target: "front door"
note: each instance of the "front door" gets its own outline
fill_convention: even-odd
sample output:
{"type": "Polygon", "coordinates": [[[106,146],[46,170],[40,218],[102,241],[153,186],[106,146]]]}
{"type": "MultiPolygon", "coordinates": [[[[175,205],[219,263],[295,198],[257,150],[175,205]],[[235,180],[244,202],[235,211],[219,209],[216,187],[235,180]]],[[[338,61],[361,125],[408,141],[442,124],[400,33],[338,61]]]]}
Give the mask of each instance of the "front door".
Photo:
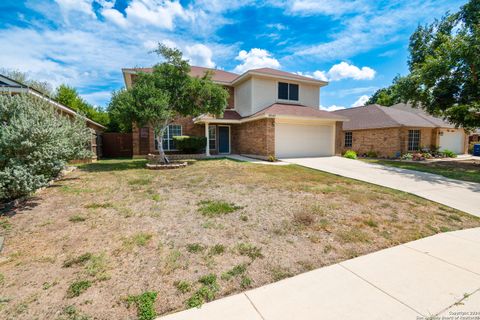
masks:
{"type": "Polygon", "coordinates": [[[230,153],[230,127],[228,126],[219,126],[218,131],[219,129],[219,153],[223,154],[227,154],[230,153]]]}

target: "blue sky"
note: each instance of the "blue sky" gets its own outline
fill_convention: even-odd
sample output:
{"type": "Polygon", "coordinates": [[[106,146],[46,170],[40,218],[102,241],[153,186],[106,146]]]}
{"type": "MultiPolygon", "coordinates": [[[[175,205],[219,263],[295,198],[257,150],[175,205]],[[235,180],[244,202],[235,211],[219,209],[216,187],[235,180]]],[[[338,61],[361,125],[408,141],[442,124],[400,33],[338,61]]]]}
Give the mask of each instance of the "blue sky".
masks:
{"type": "Polygon", "coordinates": [[[321,106],[328,110],[359,105],[377,89],[389,85],[395,75],[407,73],[408,38],[418,25],[431,22],[448,11],[456,11],[466,1],[427,0],[379,1],[363,0],[268,0],[264,1],[224,0],[163,1],[159,0],[1,0],[0,5],[0,67],[25,71],[34,79],[50,81],[54,87],[62,83],[76,87],[86,100],[96,105],[104,106],[108,103],[111,92],[123,86],[121,67],[150,66],[158,62],[158,57],[149,52],[160,42],[181,49],[192,64],[238,72],[257,67],[272,67],[330,81],[329,85],[321,90],[321,106]]]}

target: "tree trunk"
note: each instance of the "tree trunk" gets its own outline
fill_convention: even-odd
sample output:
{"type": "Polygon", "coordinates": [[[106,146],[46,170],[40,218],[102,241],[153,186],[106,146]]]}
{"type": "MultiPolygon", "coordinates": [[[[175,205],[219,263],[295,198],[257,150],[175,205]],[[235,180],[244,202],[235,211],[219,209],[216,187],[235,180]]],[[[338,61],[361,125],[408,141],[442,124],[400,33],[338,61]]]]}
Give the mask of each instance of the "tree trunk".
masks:
{"type": "Polygon", "coordinates": [[[161,163],[167,164],[170,163],[170,162],[165,153],[163,147],[163,136],[166,129],[168,125],[168,121],[165,121],[159,130],[155,130],[155,138],[157,142],[159,155],[161,163]]]}

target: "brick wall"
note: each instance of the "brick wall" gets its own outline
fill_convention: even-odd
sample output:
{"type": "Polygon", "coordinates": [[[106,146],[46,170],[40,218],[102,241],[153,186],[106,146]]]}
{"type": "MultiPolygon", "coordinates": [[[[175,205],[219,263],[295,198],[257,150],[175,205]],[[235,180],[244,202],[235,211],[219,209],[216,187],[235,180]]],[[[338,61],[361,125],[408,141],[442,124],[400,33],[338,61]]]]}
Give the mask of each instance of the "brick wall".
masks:
{"type": "Polygon", "coordinates": [[[342,153],[349,149],[356,151],[358,154],[362,154],[372,151],[376,152],[379,157],[394,157],[399,151],[401,154],[408,152],[408,130],[420,130],[420,147],[425,147],[429,148],[432,146],[438,145],[438,139],[435,129],[429,128],[410,128],[404,127],[377,129],[357,130],[352,131],[352,148],[345,148],[344,144],[345,138],[345,132],[337,126],[336,130],[337,134],[336,149],[336,154],[340,149],[340,153],[342,153]]]}
{"type": "MultiPolygon", "coordinates": [[[[177,124],[182,126],[182,134],[190,136],[205,136],[205,130],[204,125],[193,124],[192,117],[178,117],[171,122],[171,124],[177,124]]],[[[140,130],[134,123],[132,126],[132,150],[134,156],[140,155],[140,130]]],[[[149,153],[155,153],[155,138],[153,128],[149,126],[149,153]]]]}
{"type": "Polygon", "coordinates": [[[402,153],[408,152],[408,134],[409,130],[420,130],[420,148],[430,148],[433,146],[438,146],[438,141],[436,131],[438,130],[431,128],[418,128],[410,127],[412,128],[404,127],[400,129],[401,131],[401,147],[402,153]]]}
{"type": "Polygon", "coordinates": [[[274,119],[263,119],[261,120],[248,122],[238,125],[232,125],[231,137],[232,145],[232,153],[266,156],[274,155],[275,153],[274,141],[275,137],[275,128],[274,119]]]}
{"type": "Polygon", "coordinates": [[[342,153],[349,149],[355,151],[359,154],[363,154],[372,151],[376,152],[379,157],[393,157],[397,152],[401,152],[400,135],[400,128],[388,128],[384,129],[378,129],[358,130],[352,131],[352,147],[347,148],[344,146],[345,136],[345,131],[340,131],[339,135],[337,130],[337,146],[342,153]]]}
{"type": "Polygon", "coordinates": [[[341,155],[344,151],[343,147],[344,143],[344,135],[342,130],[343,122],[339,121],[337,121],[335,125],[335,155],[341,155]]]}

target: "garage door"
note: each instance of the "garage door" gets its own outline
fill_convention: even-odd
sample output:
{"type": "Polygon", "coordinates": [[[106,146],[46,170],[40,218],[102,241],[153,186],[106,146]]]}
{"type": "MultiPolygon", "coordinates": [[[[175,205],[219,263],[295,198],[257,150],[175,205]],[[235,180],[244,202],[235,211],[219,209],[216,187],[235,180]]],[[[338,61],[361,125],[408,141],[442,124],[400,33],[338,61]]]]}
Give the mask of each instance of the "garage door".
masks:
{"type": "Polygon", "coordinates": [[[443,132],[441,133],[439,142],[440,148],[441,151],[447,149],[456,153],[459,154],[463,153],[464,137],[464,133],[460,131],[456,131],[454,132],[443,132]]]}
{"type": "Polygon", "coordinates": [[[332,125],[305,125],[293,124],[275,123],[275,149],[277,158],[307,157],[318,156],[330,156],[334,155],[334,142],[333,138],[334,130],[332,125]]]}

